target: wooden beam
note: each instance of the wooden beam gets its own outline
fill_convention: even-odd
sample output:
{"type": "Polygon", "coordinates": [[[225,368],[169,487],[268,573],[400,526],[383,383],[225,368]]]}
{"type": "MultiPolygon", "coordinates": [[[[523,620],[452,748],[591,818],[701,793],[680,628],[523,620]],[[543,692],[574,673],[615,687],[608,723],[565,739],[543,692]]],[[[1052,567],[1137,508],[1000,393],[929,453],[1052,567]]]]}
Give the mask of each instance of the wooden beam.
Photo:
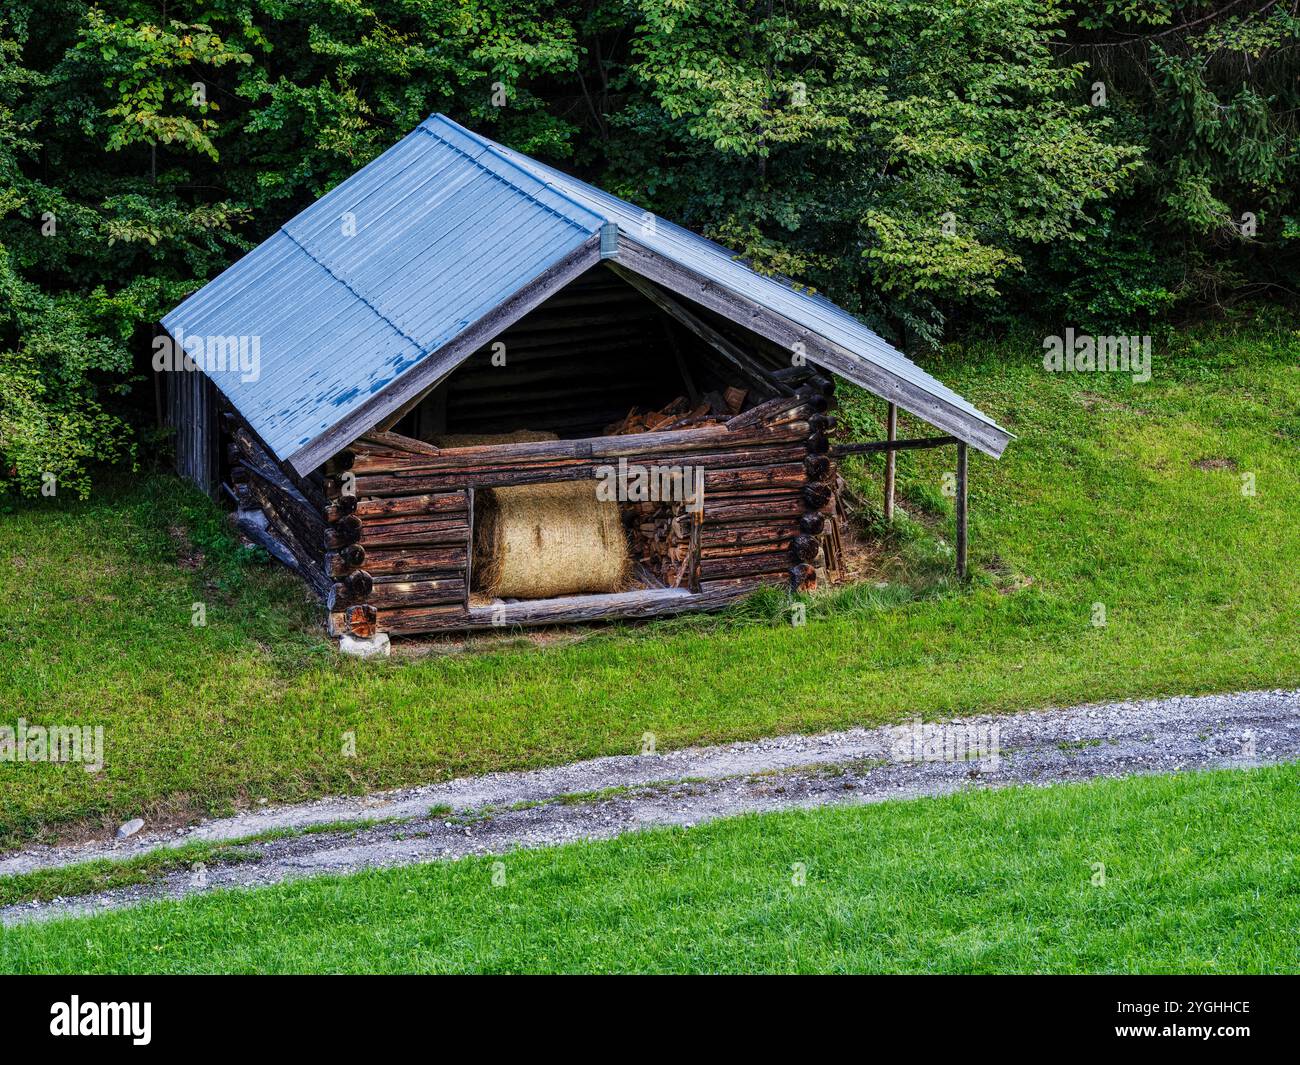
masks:
{"type": "Polygon", "coordinates": [[[475,495],[475,488],[471,485],[466,489],[468,526],[466,535],[466,539],[469,549],[467,554],[464,575],[464,595],[463,608],[468,611],[470,607],[472,588],[475,532],[474,525],[475,495]]]}
{"type": "MultiPolygon", "coordinates": [[[[717,610],[751,591],[753,587],[736,587],[696,593],[684,588],[658,588],[606,594],[577,595],[551,599],[521,601],[469,607],[465,616],[442,627],[470,629],[509,628],[515,626],[546,625],[564,625],[600,620],[635,619],[664,616],[691,611],[717,610]]],[[[384,628],[382,610],[379,627],[384,628]]]]}
{"type": "MultiPolygon", "coordinates": [[[[896,449],[891,447],[886,453],[886,461],[884,483],[884,518],[887,523],[893,521],[894,511],[896,468],[896,449]]],[[[892,443],[897,441],[897,405],[891,402],[888,406],[887,417],[887,441],[892,443]]]]}
{"type": "Polygon", "coordinates": [[[687,395],[692,409],[699,405],[700,394],[688,367],[684,354],[673,331],[670,318],[661,318],[662,328],[673,354],[685,387],[687,391],[687,395]]]}
{"type": "Polygon", "coordinates": [[[435,455],[439,453],[439,449],[433,445],[399,434],[389,431],[372,431],[361,438],[362,442],[372,442],[382,447],[413,454],[426,455],[435,455]]]}
{"type": "Polygon", "coordinates": [[[966,581],[968,574],[968,466],[967,445],[963,442],[957,442],[956,554],[957,558],[957,573],[960,580],[966,581]]]}
{"type": "Polygon", "coordinates": [[[630,270],[683,297],[701,305],[793,352],[800,343],[811,361],[860,386],[935,426],[958,436],[996,459],[1011,439],[1010,434],[896,374],[881,363],[866,358],[818,334],[775,311],[643,246],[623,232],[619,235],[619,260],[622,269],[630,270]]]}
{"type": "Polygon", "coordinates": [[[961,443],[956,437],[950,436],[903,439],[894,439],[837,445],[831,449],[831,456],[837,458],[858,454],[884,452],[888,453],[900,450],[910,450],[931,448],[961,443]]]}
{"type": "Polygon", "coordinates": [[[791,395],[794,390],[783,382],[771,377],[741,348],[670,296],[655,284],[607,259],[605,265],[669,316],[680,323],[705,342],[750,381],[765,392],[791,395]]]}
{"type": "Polygon", "coordinates": [[[352,470],[358,477],[384,470],[400,471],[401,476],[414,476],[439,470],[482,470],[488,468],[511,468],[539,463],[626,457],[645,454],[732,451],[752,447],[779,446],[806,439],[811,429],[806,421],[794,421],[774,426],[757,425],[733,429],[722,423],[693,428],[580,439],[529,441],[501,444],[483,444],[439,449],[437,453],[425,456],[398,456],[396,461],[374,461],[364,452],[358,453],[352,470]]]}

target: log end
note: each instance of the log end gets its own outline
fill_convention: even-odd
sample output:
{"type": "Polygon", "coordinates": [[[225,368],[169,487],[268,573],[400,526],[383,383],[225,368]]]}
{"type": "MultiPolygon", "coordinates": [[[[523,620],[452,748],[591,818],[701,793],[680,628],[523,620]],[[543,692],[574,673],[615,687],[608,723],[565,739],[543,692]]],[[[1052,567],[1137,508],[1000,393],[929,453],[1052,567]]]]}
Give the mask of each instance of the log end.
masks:
{"type": "Polygon", "coordinates": [[[362,604],[349,607],[345,613],[345,621],[348,632],[355,637],[362,639],[368,639],[374,636],[377,630],[377,610],[372,606],[362,604]]]}
{"type": "Polygon", "coordinates": [[[814,536],[820,534],[825,526],[825,518],[823,514],[817,511],[811,511],[802,515],[799,520],[800,532],[814,536]]]}
{"type": "Polygon", "coordinates": [[[342,582],[347,590],[348,597],[353,600],[363,599],[372,592],[374,585],[373,577],[364,570],[358,570],[344,577],[342,582]]]}
{"type": "Polygon", "coordinates": [[[831,459],[826,455],[810,455],[805,459],[804,466],[805,472],[809,481],[817,482],[825,479],[831,473],[831,459]]]}
{"type": "Polygon", "coordinates": [[[801,563],[794,566],[789,570],[790,586],[791,593],[808,592],[815,591],[817,584],[816,570],[811,564],[801,563]]]}
{"type": "Polygon", "coordinates": [[[801,490],[801,499],[809,510],[819,510],[828,504],[832,497],[832,490],[828,485],[820,483],[806,484],[801,490]]]}
{"type": "Polygon", "coordinates": [[[805,533],[801,533],[792,539],[789,549],[791,560],[797,563],[810,563],[815,560],[820,552],[820,544],[816,537],[805,533]]]}

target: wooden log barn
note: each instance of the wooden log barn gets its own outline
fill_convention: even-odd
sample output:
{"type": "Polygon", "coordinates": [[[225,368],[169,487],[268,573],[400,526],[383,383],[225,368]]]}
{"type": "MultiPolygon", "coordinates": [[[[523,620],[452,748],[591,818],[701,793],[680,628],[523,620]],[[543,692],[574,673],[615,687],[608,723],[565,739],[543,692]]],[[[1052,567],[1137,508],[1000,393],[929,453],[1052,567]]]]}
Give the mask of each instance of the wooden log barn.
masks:
{"type": "Polygon", "coordinates": [[[755,272],[721,246],[436,115],[311,206],[165,317],[160,342],[173,345],[179,362],[166,377],[179,471],[206,490],[233,500],[238,527],[301,575],[325,606],[331,635],[407,634],[659,615],[720,607],[767,583],[806,590],[842,567],[842,519],[835,459],[854,452],[886,451],[917,447],[953,446],[957,454],[957,565],[964,576],[967,447],[1000,456],[1010,434],[845,311],[788,281],[755,272]],[[585,494],[602,474],[668,469],[701,477],[702,499],[647,498],[634,492],[581,509],[544,501],[533,512],[509,502],[522,486],[566,484],[585,494]],[[834,376],[853,382],[886,401],[889,431],[885,441],[832,443],[834,376]],[[622,544],[603,539],[600,549],[628,555],[617,585],[594,590],[583,583],[598,566],[583,553],[585,510],[618,507],[622,544]],[[493,574],[522,555],[529,566],[566,560],[574,579],[566,594],[496,591],[493,574]],[[493,528],[523,520],[514,558],[491,560],[481,534],[490,513],[493,528]],[[935,427],[934,437],[895,439],[899,408],[935,427]]]}

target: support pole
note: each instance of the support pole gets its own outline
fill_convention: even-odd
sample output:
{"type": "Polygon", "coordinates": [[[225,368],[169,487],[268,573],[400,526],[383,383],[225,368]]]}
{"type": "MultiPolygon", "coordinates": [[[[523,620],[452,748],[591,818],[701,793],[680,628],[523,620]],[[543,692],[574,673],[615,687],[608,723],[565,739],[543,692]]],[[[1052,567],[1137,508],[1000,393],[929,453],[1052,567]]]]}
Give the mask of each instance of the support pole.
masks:
{"type": "MultiPolygon", "coordinates": [[[[884,488],[884,518],[887,523],[892,522],[894,513],[896,458],[896,451],[891,448],[886,453],[886,458],[884,488]]],[[[888,405],[887,420],[887,440],[892,443],[897,437],[897,406],[891,401],[888,405]]]]}
{"type": "Polygon", "coordinates": [[[968,574],[968,462],[966,442],[958,442],[957,449],[956,549],[957,573],[959,579],[964,581],[968,574]]]}

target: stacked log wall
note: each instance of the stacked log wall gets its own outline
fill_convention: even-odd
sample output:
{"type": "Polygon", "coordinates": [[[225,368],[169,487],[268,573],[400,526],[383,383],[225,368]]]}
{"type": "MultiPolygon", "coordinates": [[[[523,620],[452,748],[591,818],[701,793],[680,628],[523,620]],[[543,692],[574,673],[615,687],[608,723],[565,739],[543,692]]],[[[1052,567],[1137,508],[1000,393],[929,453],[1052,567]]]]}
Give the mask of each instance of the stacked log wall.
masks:
{"type": "Polygon", "coordinates": [[[439,450],[395,437],[363,439],[328,463],[317,477],[295,478],[284,473],[243,426],[230,424],[231,477],[241,506],[260,509],[268,526],[328,608],[330,632],[410,634],[472,628],[472,520],[475,491],[498,486],[594,478],[598,470],[625,460],[629,466],[699,467],[703,472],[704,496],[702,510],[691,515],[691,564],[688,585],[702,608],[716,608],[765,584],[811,588],[826,518],[835,509],[826,433],[831,424],[825,388],[815,380],[791,396],[770,400],[718,426],[667,432],[439,450]]]}
{"type": "Polygon", "coordinates": [[[265,520],[264,531],[272,537],[282,552],[291,558],[293,567],[322,601],[328,601],[332,586],[326,568],[326,540],[330,527],[325,517],[325,498],[309,480],[287,475],[231,413],[224,416],[232,494],[241,514],[259,511],[265,520]]]}
{"type": "Polygon", "coordinates": [[[346,552],[329,552],[325,558],[331,578],[338,583],[331,616],[331,631],[343,632],[350,622],[345,608],[372,607],[378,630],[398,634],[470,627],[471,616],[473,492],[484,488],[594,478],[598,470],[625,460],[629,465],[697,467],[703,469],[704,503],[694,521],[692,591],[703,593],[699,602],[717,607],[762,585],[790,583],[793,565],[802,564],[791,555],[809,508],[810,454],[824,445],[825,399],[817,389],[805,389],[794,396],[770,401],[720,426],[661,433],[414,451],[366,440],[358,441],[343,459],[348,468],[332,470],[321,485],[330,505],[347,505],[361,528],[346,552]],[[348,594],[348,580],[365,573],[370,591],[348,594]]]}
{"type": "Polygon", "coordinates": [[[833,403],[833,385],[828,379],[813,377],[790,399],[774,399],[732,420],[734,429],[746,423],[760,423],[777,432],[785,425],[799,429],[800,449],[794,462],[764,469],[765,482],[745,471],[711,495],[707,492],[700,538],[698,573],[701,592],[717,592],[730,587],[742,596],[758,585],[787,583],[792,591],[812,590],[816,583],[814,562],[822,555],[822,537],[835,505],[835,495],[828,482],[832,473],[827,433],[834,427],[834,418],[826,413],[833,403]]]}

